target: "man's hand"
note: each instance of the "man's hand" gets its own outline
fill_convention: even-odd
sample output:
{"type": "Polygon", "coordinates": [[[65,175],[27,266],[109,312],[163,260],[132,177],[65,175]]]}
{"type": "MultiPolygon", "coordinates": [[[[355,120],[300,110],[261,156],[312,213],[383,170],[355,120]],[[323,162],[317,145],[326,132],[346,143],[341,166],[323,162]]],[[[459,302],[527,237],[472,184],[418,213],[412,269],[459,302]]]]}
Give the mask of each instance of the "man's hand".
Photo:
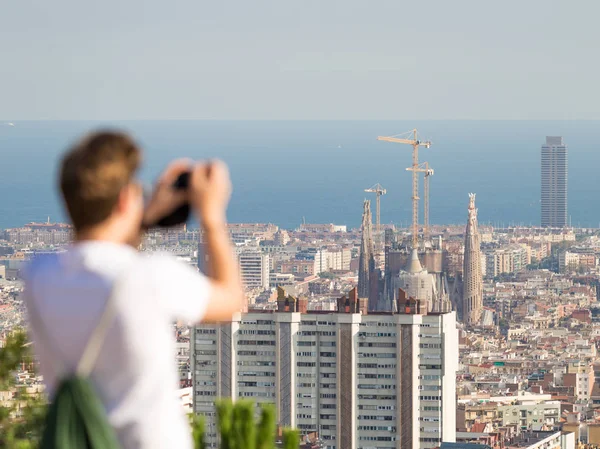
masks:
{"type": "Polygon", "coordinates": [[[231,194],[231,184],[227,167],[222,161],[214,161],[209,163],[203,163],[197,164],[194,168],[190,179],[189,194],[189,199],[190,203],[196,212],[204,228],[224,227],[226,223],[226,210],[231,194]]]}
{"type": "Polygon", "coordinates": [[[187,191],[174,189],[173,185],[180,175],[191,170],[192,166],[191,162],[187,160],[178,160],[171,163],[166,169],[160,177],[157,184],[154,189],[152,196],[144,212],[143,223],[144,227],[150,227],[156,224],[159,220],[173,212],[187,201],[189,196],[187,191]]]}

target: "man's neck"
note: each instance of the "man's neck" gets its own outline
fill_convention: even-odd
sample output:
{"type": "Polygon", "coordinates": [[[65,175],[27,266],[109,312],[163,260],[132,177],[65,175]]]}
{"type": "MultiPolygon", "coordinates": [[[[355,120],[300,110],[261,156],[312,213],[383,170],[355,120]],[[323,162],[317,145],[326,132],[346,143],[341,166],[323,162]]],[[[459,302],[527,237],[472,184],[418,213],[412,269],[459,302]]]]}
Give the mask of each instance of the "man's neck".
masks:
{"type": "Polygon", "coordinates": [[[114,239],[96,238],[92,238],[84,236],[78,236],[72,241],[76,244],[95,242],[100,243],[107,243],[132,247],[134,249],[139,249],[140,244],[142,240],[138,239],[135,241],[126,241],[114,239]]]}
{"type": "Polygon", "coordinates": [[[121,231],[110,226],[96,226],[98,227],[89,228],[82,230],[76,231],[74,241],[77,243],[94,241],[95,242],[104,242],[131,246],[135,248],[139,246],[141,238],[137,237],[133,238],[128,238],[121,231]]]}

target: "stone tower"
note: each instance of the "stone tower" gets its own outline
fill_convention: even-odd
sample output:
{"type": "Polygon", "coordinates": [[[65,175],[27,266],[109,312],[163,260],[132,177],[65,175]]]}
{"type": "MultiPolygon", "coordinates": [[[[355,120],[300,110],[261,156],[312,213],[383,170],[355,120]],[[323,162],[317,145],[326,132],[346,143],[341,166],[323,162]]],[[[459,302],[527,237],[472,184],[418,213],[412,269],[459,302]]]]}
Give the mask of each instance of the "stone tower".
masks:
{"type": "Polygon", "coordinates": [[[468,213],[468,221],[465,234],[464,265],[463,264],[462,308],[463,322],[468,326],[475,326],[480,324],[483,308],[483,285],[481,261],[480,248],[480,238],[477,225],[477,210],[475,207],[475,194],[469,194],[470,199],[468,213]]]}
{"type": "Polygon", "coordinates": [[[375,269],[374,250],[372,235],[372,218],[370,206],[370,201],[366,200],[365,199],[363,207],[362,226],[362,232],[359,262],[358,285],[358,298],[369,298],[371,289],[371,276],[375,269]]]}

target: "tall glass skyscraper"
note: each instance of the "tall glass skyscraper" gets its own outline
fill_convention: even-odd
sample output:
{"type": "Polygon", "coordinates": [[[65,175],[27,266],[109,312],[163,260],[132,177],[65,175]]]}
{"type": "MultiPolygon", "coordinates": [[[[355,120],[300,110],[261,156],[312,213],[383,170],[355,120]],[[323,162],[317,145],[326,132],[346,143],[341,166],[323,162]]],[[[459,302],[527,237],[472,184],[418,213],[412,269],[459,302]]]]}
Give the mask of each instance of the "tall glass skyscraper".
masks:
{"type": "Polygon", "coordinates": [[[546,136],[546,143],[542,145],[541,150],[541,225],[544,227],[564,227],[568,226],[567,213],[568,160],[568,154],[567,147],[564,143],[562,137],[552,136],[546,136]]]}

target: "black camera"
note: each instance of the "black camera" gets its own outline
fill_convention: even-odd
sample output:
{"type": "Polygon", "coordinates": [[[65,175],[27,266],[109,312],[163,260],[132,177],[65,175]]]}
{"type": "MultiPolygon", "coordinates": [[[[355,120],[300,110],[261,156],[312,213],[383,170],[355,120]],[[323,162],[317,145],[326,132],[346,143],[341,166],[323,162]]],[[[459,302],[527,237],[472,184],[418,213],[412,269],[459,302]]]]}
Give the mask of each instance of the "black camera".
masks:
{"type": "MultiPolygon", "coordinates": [[[[190,205],[187,203],[179,207],[167,216],[162,218],[153,226],[165,228],[181,225],[188,221],[190,213],[190,205]]],[[[188,189],[191,172],[183,172],[176,180],[173,185],[173,188],[177,190],[184,190],[188,189]]]]}

